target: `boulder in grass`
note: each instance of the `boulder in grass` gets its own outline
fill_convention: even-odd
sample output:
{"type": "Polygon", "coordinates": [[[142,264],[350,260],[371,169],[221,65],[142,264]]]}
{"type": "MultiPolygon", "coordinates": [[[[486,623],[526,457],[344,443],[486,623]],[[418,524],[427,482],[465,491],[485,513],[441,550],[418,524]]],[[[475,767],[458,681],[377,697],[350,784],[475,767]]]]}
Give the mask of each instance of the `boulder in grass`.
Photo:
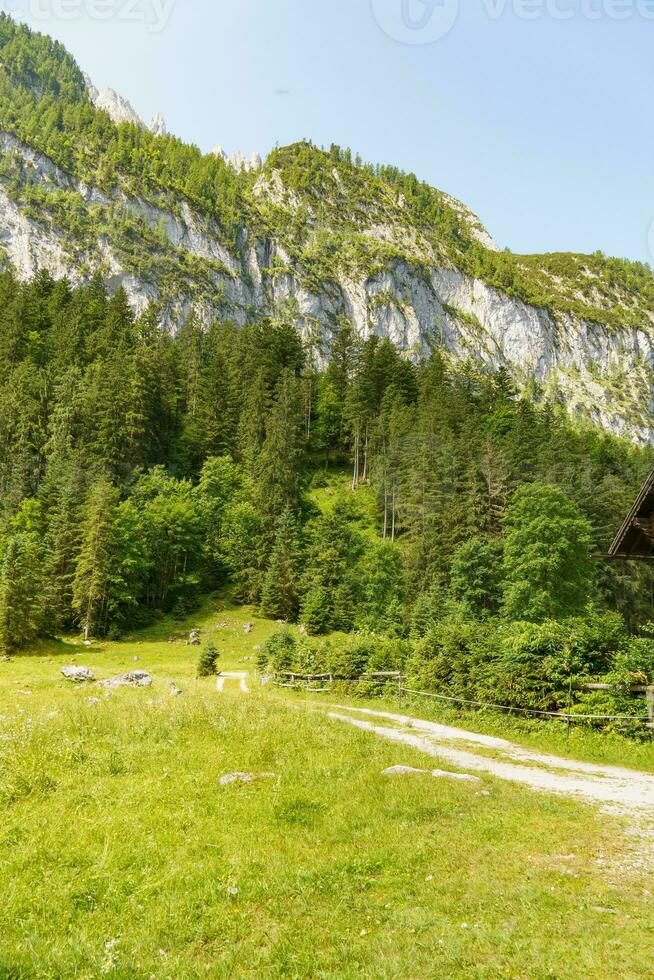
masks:
{"type": "Polygon", "coordinates": [[[148,688],[152,686],[153,680],[152,676],[146,672],[142,671],[132,671],[109,679],[103,682],[103,686],[110,689],[125,687],[148,688]]]}
{"type": "Polygon", "coordinates": [[[89,668],[80,666],[68,666],[61,669],[61,674],[68,680],[75,683],[82,683],[93,682],[95,678],[92,672],[89,668]]]}
{"type": "Polygon", "coordinates": [[[256,774],[241,772],[237,772],[222,776],[219,781],[220,786],[226,786],[238,783],[247,784],[263,780],[276,778],[276,774],[267,772],[256,774]]]}
{"type": "Polygon", "coordinates": [[[196,629],[190,632],[189,637],[189,641],[190,645],[195,646],[199,646],[201,643],[201,634],[200,630],[196,629]]]}
{"type": "Polygon", "coordinates": [[[383,775],[390,776],[419,775],[427,775],[436,778],[444,778],[453,780],[479,783],[481,781],[478,777],[466,774],[461,774],[439,770],[428,770],[405,766],[397,765],[384,770],[383,775]]]}
{"type": "Polygon", "coordinates": [[[383,771],[383,775],[388,776],[417,775],[429,775],[431,774],[429,770],[419,769],[407,766],[398,765],[396,766],[390,767],[383,771]]]}

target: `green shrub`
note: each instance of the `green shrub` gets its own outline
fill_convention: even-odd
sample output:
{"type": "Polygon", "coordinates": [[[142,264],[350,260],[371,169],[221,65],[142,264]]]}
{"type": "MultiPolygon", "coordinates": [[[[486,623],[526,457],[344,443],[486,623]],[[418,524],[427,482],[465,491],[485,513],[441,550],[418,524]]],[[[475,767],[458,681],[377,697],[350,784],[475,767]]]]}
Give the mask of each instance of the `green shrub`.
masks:
{"type": "Polygon", "coordinates": [[[339,678],[348,679],[354,679],[359,677],[367,671],[369,661],[375,653],[379,640],[370,634],[362,634],[347,639],[330,649],[328,664],[330,672],[339,678]]]}
{"type": "Polygon", "coordinates": [[[331,615],[331,606],[326,591],[320,587],[316,587],[307,594],[304,601],[302,611],[302,621],[308,633],[313,636],[322,634],[329,631],[331,615]]]}
{"type": "Polygon", "coordinates": [[[217,662],[219,658],[219,653],[213,642],[210,642],[200,655],[198,666],[198,677],[203,678],[214,676],[217,674],[217,662]]]}
{"type": "Polygon", "coordinates": [[[297,652],[297,640],[291,629],[284,627],[277,631],[262,644],[257,656],[257,668],[262,672],[270,669],[276,672],[291,670],[295,667],[295,663],[297,652]]]}

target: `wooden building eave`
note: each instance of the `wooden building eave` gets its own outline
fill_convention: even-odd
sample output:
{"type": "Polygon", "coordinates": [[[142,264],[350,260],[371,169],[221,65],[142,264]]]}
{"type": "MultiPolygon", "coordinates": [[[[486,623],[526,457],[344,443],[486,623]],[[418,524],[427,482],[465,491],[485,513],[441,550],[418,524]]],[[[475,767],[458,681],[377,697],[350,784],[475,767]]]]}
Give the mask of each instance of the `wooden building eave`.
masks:
{"type": "Polygon", "coordinates": [[[622,525],[609,549],[608,559],[614,559],[654,561],[654,470],[648,478],[630,512],[622,525]]]}

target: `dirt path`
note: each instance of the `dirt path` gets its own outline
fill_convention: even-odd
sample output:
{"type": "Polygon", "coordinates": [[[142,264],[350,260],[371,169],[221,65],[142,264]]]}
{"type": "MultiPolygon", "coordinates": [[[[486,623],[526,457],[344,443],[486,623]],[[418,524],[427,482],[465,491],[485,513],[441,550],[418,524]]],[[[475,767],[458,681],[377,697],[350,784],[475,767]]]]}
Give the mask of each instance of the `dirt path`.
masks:
{"type": "MultiPolygon", "coordinates": [[[[217,681],[217,690],[222,693],[225,689],[225,685],[227,681],[234,682],[240,682],[240,691],[243,693],[248,694],[250,691],[248,684],[249,673],[245,672],[226,672],[220,674],[217,681]]],[[[235,685],[231,683],[229,688],[233,688],[235,685]]]]}
{"type": "Polygon", "coordinates": [[[477,734],[431,722],[396,714],[360,708],[331,706],[329,717],[394,742],[409,746],[441,760],[456,769],[471,773],[484,773],[539,790],[583,799],[600,804],[614,812],[654,816],[654,776],[620,767],[580,762],[521,747],[503,739],[477,734]]]}

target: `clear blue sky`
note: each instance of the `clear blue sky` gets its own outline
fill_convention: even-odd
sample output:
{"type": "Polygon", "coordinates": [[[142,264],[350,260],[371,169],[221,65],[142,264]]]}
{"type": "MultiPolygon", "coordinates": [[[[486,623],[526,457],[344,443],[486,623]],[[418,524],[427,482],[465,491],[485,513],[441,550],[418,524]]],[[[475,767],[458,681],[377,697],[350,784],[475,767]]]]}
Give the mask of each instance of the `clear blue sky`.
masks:
{"type": "Polygon", "coordinates": [[[457,21],[447,35],[432,43],[402,43],[397,36],[423,41],[446,26],[446,18],[456,12],[456,0],[431,0],[431,15],[423,0],[1,0],[0,5],[36,28],[61,39],[98,84],[117,88],[148,118],[161,109],[172,132],[206,150],[221,142],[228,151],[262,152],[307,136],[318,144],[347,144],[368,160],[395,163],[463,200],[478,213],[500,244],[516,251],[593,250],[654,262],[647,241],[654,213],[654,0],[529,0],[526,9],[542,16],[527,21],[518,0],[460,0],[457,21]],[[151,31],[144,20],[124,19],[132,6],[151,17],[161,4],[172,9],[164,30],[151,31]],[[97,3],[115,14],[102,22],[90,15],[97,3]],[[547,3],[574,15],[564,21],[546,13],[547,3]],[[402,3],[415,26],[402,27],[402,3]],[[415,27],[423,15],[427,25],[422,31],[415,27]]]}

